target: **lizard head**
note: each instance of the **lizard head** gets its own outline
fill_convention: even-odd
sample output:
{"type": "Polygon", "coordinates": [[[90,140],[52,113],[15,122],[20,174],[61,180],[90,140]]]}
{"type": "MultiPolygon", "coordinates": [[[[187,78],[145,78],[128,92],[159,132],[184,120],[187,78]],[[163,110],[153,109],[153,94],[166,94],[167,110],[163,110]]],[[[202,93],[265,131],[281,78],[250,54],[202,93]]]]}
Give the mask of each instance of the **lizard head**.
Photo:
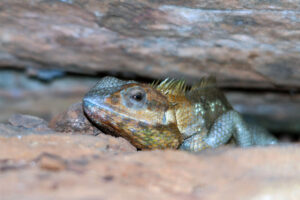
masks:
{"type": "Polygon", "coordinates": [[[166,97],[150,85],[146,84],[138,83],[134,81],[125,81],[112,77],[104,77],[86,94],[83,100],[83,107],[88,118],[101,127],[112,132],[116,133],[130,141],[135,147],[142,149],[153,149],[178,148],[182,141],[182,137],[177,127],[174,110],[166,97]]]}

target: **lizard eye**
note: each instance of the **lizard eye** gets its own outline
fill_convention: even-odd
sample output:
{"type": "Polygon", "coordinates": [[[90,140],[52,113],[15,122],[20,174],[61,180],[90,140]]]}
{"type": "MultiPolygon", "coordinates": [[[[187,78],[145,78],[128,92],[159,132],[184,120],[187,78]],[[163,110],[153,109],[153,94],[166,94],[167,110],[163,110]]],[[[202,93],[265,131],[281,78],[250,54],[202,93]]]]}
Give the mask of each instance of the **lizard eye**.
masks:
{"type": "Polygon", "coordinates": [[[138,109],[140,109],[145,108],[147,100],[146,95],[146,93],[144,89],[140,87],[136,86],[127,89],[121,92],[122,97],[122,101],[125,106],[129,108],[138,109]]]}
{"type": "Polygon", "coordinates": [[[129,97],[132,99],[139,102],[142,101],[145,95],[141,92],[137,92],[136,94],[133,94],[129,97]]]}

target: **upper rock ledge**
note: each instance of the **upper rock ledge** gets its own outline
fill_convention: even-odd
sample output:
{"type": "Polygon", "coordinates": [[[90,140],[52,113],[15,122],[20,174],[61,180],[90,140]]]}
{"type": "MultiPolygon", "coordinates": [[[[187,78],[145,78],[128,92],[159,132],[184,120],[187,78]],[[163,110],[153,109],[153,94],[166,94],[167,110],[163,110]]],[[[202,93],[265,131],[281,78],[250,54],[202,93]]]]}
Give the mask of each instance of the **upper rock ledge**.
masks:
{"type": "Polygon", "coordinates": [[[133,72],[139,75],[154,78],[161,78],[167,76],[185,78],[191,83],[203,75],[214,74],[218,77],[221,85],[233,87],[262,87],[273,88],[279,86],[290,88],[300,88],[300,20],[299,0],[293,0],[285,2],[277,1],[220,1],[216,0],[208,2],[200,0],[188,1],[145,1],[133,0],[117,1],[106,0],[102,1],[88,0],[53,1],[31,0],[18,1],[14,0],[5,0],[0,2],[0,67],[15,66],[28,69],[36,68],[43,69],[58,69],[62,71],[85,73],[92,73],[113,71],[122,72],[133,72]]]}

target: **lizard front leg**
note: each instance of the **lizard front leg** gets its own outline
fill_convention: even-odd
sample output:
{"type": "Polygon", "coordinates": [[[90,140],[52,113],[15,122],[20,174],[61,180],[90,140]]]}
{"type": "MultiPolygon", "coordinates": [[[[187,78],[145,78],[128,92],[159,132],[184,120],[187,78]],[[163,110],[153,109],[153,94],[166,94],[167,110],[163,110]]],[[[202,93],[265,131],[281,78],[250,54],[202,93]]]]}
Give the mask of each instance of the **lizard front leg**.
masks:
{"type": "Polygon", "coordinates": [[[251,133],[245,121],[244,121],[239,113],[233,110],[231,110],[218,117],[216,121],[213,124],[208,133],[207,137],[204,137],[200,134],[196,134],[184,140],[183,144],[180,147],[180,149],[197,152],[202,150],[206,148],[214,148],[227,143],[233,136],[236,142],[240,146],[245,147],[253,145],[253,141],[251,133]]]}

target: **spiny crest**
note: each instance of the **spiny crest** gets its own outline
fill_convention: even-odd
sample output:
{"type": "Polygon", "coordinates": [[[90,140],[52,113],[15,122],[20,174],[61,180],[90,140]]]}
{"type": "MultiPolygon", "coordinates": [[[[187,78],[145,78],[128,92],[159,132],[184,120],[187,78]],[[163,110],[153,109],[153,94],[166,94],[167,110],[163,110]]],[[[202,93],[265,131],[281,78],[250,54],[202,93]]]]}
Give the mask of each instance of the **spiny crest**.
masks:
{"type": "Polygon", "coordinates": [[[217,87],[216,81],[216,77],[214,76],[210,76],[208,77],[203,77],[199,82],[192,86],[191,91],[196,89],[207,88],[217,87]]]}
{"type": "Polygon", "coordinates": [[[185,94],[187,90],[187,86],[184,80],[178,80],[167,78],[161,82],[157,81],[153,82],[151,85],[151,86],[165,95],[171,94],[174,95],[185,95],[185,94]]]}
{"type": "MultiPolygon", "coordinates": [[[[151,86],[165,95],[166,95],[170,94],[179,96],[180,95],[185,95],[187,91],[187,86],[185,80],[178,80],[167,78],[166,79],[160,82],[161,81],[154,81],[151,85],[151,86]]],[[[207,88],[212,88],[217,87],[216,81],[216,77],[214,76],[211,76],[207,77],[203,77],[199,82],[195,84],[191,87],[190,91],[207,88]]]]}

